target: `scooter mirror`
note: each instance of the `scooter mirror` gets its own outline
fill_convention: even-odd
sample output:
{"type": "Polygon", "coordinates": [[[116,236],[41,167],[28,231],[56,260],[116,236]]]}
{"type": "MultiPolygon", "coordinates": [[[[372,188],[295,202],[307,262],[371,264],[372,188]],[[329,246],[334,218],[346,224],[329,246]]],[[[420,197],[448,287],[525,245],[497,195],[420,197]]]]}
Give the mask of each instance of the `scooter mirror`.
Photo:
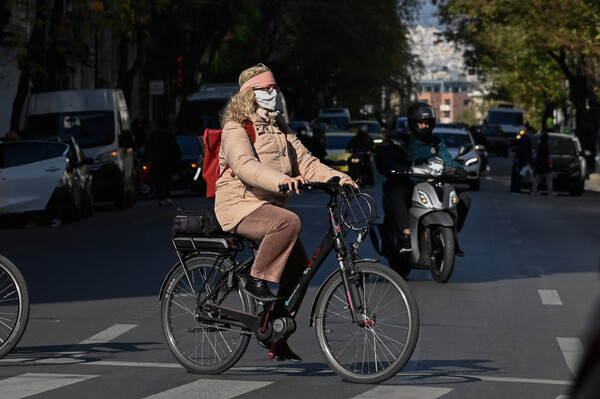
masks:
{"type": "Polygon", "coordinates": [[[458,153],[457,157],[459,157],[466,154],[473,149],[473,144],[466,144],[462,146],[461,146],[458,153]]]}

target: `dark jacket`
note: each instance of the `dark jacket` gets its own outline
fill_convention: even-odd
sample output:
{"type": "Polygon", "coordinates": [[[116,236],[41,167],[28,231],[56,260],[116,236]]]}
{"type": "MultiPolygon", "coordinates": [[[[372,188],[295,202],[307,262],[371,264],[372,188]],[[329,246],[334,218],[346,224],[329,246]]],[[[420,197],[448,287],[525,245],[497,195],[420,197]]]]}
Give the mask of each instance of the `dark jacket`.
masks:
{"type": "Polygon", "coordinates": [[[381,145],[376,154],[376,166],[378,171],[392,181],[405,182],[408,178],[405,176],[389,173],[392,171],[405,171],[411,166],[425,163],[430,157],[435,156],[441,158],[446,166],[455,167],[460,166],[453,158],[440,138],[436,136],[432,136],[430,141],[426,142],[421,141],[412,134],[404,132],[387,141],[382,147],[381,145]]]}
{"type": "Polygon", "coordinates": [[[542,133],[536,152],[536,156],[534,164],[534,168],[535,172],[541,174],[550,172],[551,167],[551,161],[549,153],[548,144],[548,137],[547,133],[542,133]]]}

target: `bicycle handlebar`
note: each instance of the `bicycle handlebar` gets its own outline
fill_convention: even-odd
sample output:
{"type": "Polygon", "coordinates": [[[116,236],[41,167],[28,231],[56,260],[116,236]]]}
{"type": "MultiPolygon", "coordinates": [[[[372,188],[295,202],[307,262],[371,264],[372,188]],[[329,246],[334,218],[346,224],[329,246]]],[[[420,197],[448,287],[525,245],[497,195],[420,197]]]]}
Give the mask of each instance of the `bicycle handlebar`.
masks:
{"type": "MultiPolygon", "coordinates": [[[[310,182],[304,183],[298,182],[296,187],[300,190],[307,191],[312,191],[319,190],[324,191],[330,194],[334,194],[339,193],[343,191],[345,192],[349,190],[356,192],[360,191],[350,184],[339,185],[340,177],[335,176],[330,179],[326,182],[310,182]]],[[[288,185],[284,184],[279,184],[279,192],[286,193],[290,190],[288,185]]]]}

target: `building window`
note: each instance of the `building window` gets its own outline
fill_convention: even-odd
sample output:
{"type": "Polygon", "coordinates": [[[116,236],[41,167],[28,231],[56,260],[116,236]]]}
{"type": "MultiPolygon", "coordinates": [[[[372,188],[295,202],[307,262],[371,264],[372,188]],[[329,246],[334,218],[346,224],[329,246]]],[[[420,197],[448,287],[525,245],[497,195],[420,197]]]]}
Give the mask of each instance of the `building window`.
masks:
{"type": "Polygon", "coordinates": [[[445,105],[450,105],[451,103],[450,99],[445,99],[444,101],[445,105]]]}
{"type": "Polygon", "coordinates": [[[443,111],[443,114],[444,118],[450,118],[450,111],[443,111]]]}
{"type": "Polygon", "coordinates": [[[465,106],[469,106],[470,102],[470,99],[466,99],[463,101],[463,105],[465,106]]]}

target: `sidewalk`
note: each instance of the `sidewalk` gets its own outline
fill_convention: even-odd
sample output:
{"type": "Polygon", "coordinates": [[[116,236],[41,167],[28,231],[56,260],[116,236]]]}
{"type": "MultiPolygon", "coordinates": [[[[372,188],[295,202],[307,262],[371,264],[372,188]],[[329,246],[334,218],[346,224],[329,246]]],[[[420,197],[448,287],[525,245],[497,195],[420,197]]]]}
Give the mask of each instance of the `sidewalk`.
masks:
{"type": "Polygon", "coordinates": [[[587,191],[593,191],[600,192],[600,174],[598,173],[592,173],[586,181],[585,179],[584,185],[584,189],[587,191]]]}

